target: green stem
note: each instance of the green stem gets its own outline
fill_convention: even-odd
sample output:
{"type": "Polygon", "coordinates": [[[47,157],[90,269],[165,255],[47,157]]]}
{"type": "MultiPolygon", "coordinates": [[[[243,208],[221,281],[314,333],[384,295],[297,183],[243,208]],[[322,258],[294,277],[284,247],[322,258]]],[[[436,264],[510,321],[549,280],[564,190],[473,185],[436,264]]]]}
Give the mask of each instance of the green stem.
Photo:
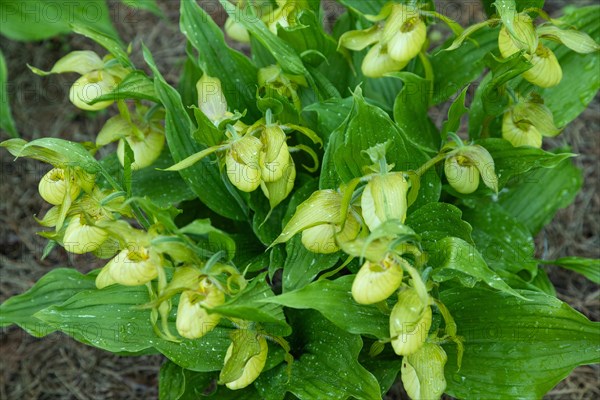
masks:
{"type": "Polygon", "coordinates": [[[435,157],[431,159],[424,164],[415,171],[416,175],[420,177],[424,175],[427,171],[428,170],[436,164],[446,158],[446,154],[444,152],[443,154],[439,154],[435,157]]]}

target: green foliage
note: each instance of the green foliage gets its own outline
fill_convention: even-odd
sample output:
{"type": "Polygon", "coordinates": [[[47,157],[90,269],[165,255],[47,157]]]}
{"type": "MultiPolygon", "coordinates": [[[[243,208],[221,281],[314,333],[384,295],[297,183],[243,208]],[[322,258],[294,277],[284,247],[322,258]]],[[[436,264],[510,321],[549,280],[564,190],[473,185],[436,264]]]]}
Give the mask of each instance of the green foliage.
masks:
{"type": "MultiPolygon", "coordinates": [[[[434,2],[403,2],[339,0],[349,10],[338,19],[332,36],[324,29],[320,1],[221,3],[226,12],[225,32],[195,0],[180,1],[180,28],[187,41],[187,54],[177,88],[166,82],[150,49],[143,47],[143,57],[152,74],[135,64],[108,20],[91,24],[81,14],[71,22],[44,28],[45,20],[26,32],[13,22],[22,16],[13,2],[3,2],[0,11],[14,13],[1,33],[23,41],[73,31],[98,43],[111,54],[103,59],[90,52],[74,53],[80,64],[58,61],[57,70],[79,72],[81,80],[111,89],[75,105],[100,109],[116,106],[96,145],[46,137],[29,142],[15,137],[0,144],[14,156],[34,158],[55,167],[40,183],[40,195],[53,206],[41,220],[49,250],[61,246],[74,253],[91,253],[110,262],[87,275],[62,267],[47,274],[28,291],[0,304],[0,327],[15,324],[38,338],[59,330],[88,345],[123,355],[164,354],[159,386],[159,398],[171,400],[210,397],[218,399],[379,399],[399,379],[414,393],[446,393],[461,398],[540,398],[578,365],[600,362],[599,327],[558,299],[543,265],[556,265],[579,273],[598,284],[598,260],[573,257],[539,261],[533,237],[562,209],[572,203],[583,182],[569,151],[541,149],[542,136],[556,136],[560,130],[538,131],[555,125],[561,128],[581,114],[600,88],[597,73],[598,6],[573,10],[550,29],[578,28],[589,45],[577,47],[584,55],[540,37],[563,69],[562,82],[544,89],[528,73],[541,61],[518,47],[518,13],[539,14],[544,1],[482,1],[491,20],[464,29],[433,12],[434,2]],[[426,34],[434,23],[448,23],[457,36],[430,51],[426,34]],[[228,47],[229,39],[249,40],[250,56],[228,47]],[[448,111],[443,123],[431,117],[432,106],[443,104],[448,111]],[[117,141],[117,151],[98,160],[99,147],[117,141]],[[518,51],[508,55],[499,35],[507,35],[518,51]],[[431,364],[440,373],[423,377],[423,366],[431,364]],[[416,28],[415,37],[407,43],[401,35],[416,28]],[[410,59],[398,59],[410,50],[410,59]]],[[[8,108],[5,63],[0,59],[2,129],[16,137],[8,108]]],[[[126,5],[160,14],[155,2],[125,0],[126,5]]]]}

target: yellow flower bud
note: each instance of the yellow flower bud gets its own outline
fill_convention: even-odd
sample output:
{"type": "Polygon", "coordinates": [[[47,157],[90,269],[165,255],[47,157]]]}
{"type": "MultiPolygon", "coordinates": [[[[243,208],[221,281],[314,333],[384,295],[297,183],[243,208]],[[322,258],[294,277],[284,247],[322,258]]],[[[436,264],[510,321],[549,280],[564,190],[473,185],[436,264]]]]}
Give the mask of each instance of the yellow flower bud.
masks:
{"type": "Polygon", "coordinates": [[[385,221],[395,219],[403,223],[406,217],[407,207],[407,195],[409,187],[409,183],[401,172],[394,172],[375,176],[366,185],[361,198],[361,202],[362,214],[365,221],[370,230],[374,230],[385,221]]]}
{"type": "Polygon", "coordinates": [[[89,225],[82,214],[79,214],[72,217],[66,229],[63,239],[64,248],[69,252],[77,254],[82,254],[95,251],[101,246],[108,237],[108,232],[98,227],[91,225],[89,225]]]}
{"type": "MultiPolygon", "coordinates": [[[[230,390],[236,390],[244,388],[248,386],[257,379],[265,366],[268,353],[268,346],[265,338],[258,335],[256,339],[260,348],[258,353],[248,359],[243,368],[243,372],[239,378],[233,381],[224,383],[230,390]]],[[[224,361],[225,365],[231,358],[233,353],[234,345],[233,342],[227,350],[224,361]]]]}
{"type": "Polygon", "coordinates": [[[542,146],[542,135],[534,125],[527,121],[515,122],[513,118],[513,111],[509,111],[504,114],[502,128],[502,137],[511,143],[514,147],[525,146],[529,146],[539,148],[542,146]]]}
{"type": "MultiPolygon", "coordinates": [[[[65,170],[58,168],[54,168],[44,175],[44,177],[40,180],[38,188],[41,196],[44,200],[53,205],[61,205],[64,201],[67,189],[67,184],[65,180],[65,170]]],[[[76,199],[81,190],[80,186],[76,183],[75,174],[72,174],[69,184],[69,192],[71,200],[76,199]]]]}
{"type": "Polygon", "coordinates": [[[242,191],[247,192],[251,192],[257,189],[261,181],[261,168],[259,164],[260,155],[263,145],[261,141],[257,138],[252,136],[245,136],[233,143],[231,148],[226,155],[226,160],[227,174],[232,184],[242,191]]]}
{"type": "Polygon", "coordinates": [[[127,286],[136,286],[144,284],[153,280],[158,276],[158,270],[161,266],[161,260],[157,253],[150,249],[143,247],[137,248],[130,248],[123,250],[107,263],[98,276],[96,282],[97,287],[100,289],[111,284],[116,283],[127,286]]]}
{"type": "Polygon", "coordinates": [[[380,263],[365,262],[354,279],[352,287],[352,295],[355,301],[360,304],[374,304],[385,300],[397,290],[402,282],[403,275],[403,271],[399,264],[389,255],[380,263]]]}
{"type": "Polygon", "coordinates": [[[470,160],[465,157],[460,155],[456,155],[448,158],[445,160],[444,171],[449,184],[459,193],[468,194],[473,193],[478,187],[480,179],[480,174],[478,169],[470,160]]]}
{"type": "Polygon", "coordinates": [[[444,368],[447,361],[447,356],[443,348],[437,344],[429,343],[425,343],[421,349],[414,354],[404,357],[402,362],[401,377],[404,388],[409,396],[413,400],[430,400],[439,399],[444,392],[446,387],[446,382],[444,372],[444,368]]]}
{"type": "Polygon", "coordinates": [[[200,109],[216,126],[222,119],[227,117],[229,113],[227,109],[228,105],[222,89],[221,81],[215,77],[211,77],[205,74],[198,81],[196,85],[198,96],[198,105],[200,109]]]}
{"type": "Polygon", "coordinates": [[[163,149],[165,141],[165,137],[162,131],[152,126],[148,126],[143,134],[143,138],[141,139],[133,135],[120,140],[117,149],[117,155],[121,165],[124,165],[124,158],[125,148],[124,141],[126,139],[133,152],[134,156],[134,161],[131,166],[135,171],[152,165],[159,157],[163,149]]]}
{"type": "Polygon", "coordinates": [[[237,18],[228,17],[225,23],[224,29],[227,35],[232,39],[239,42],[244,43],[250,43],[250,37],[249,33],[245,27],[240,22],[235,19],[237,18]]]}
{"type": "Polygon", "coordinates": [[[95,111],[103,109],[111,105],[114,101],[103,101],[90,105],[87,103],[101,96],[112,92],[119,82],[110,74],[104,71],[99,70],[90,72],[83,75],[71,86],[69,93],[69,100],[77,107],[84,110],[95,111]]]}
{"type": "Polygon", "coordinates": [[[189,290],[182,293],[180,298],[177,312],[176,327],[180,335],[185,338],[194,339],[202,337],[215,328],[219,322],[221,317],[219,313],[210,313],[206,310],[220,305],[225,302],[224,294],[209,281],[205,279],[200,283],[199,291],[193,291],[189,290]]]}
{"type": "Polygon", "coordinates": [[[398,296],[398,301],[392,310],[390,317],[390,335],[392,339],[392,346],[396,354],[404,356],[414,354],[421,348],[427,337],[432,321],[432,313],[431,306],[423,303],[416,290],[411,288],[401,292],[398,296]]]}
{"type": "Polygon", "coordinates": [[[376,78],[383,77],[385,74],[402,70],[408,63],[409,60],[403,61],[398,61],[392,58],[388,52],[387,46],[384,47],[381,43],[376,43],[369,51],[363,60],[361,68],[364,75],[371,78],[376,78]]]}
{"type": "Polygon", "coordinates": [[[270,125],[265,127],[261,135],[262,149],[260,155],[261,177],[264,182],[273,182],[279,180],[283,175],[289,162],[290,155],[286,141],[287,137],[285,133],[279,125],[270,125]]]}

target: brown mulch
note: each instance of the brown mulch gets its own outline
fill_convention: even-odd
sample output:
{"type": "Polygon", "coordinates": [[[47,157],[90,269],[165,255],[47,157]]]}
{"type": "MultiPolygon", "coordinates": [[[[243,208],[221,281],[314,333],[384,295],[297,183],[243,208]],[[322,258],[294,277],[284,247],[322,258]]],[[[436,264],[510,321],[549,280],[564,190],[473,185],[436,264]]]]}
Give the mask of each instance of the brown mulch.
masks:
{"type": "MultiPolygon", "coordinates": [[[[39,339],[31,337],[17,327],[0,329],[0,399],[140,399],[157,398],[158,372],[162,360],[161,356],[121,357],[86,346],[58,333],[39,339]]],[[[19,129],[27,140],[48,136],[78,141],[91,141],[109,115],[104,112],[90,118],[90,114],[73,108],[66,97],[74,76],[36,77],[25,68],[26,63],[48,70],[57,59],[71,50],[82,49],[99,49],[88,40],[71,35],[38,43],[16,43],[3,38],[0,44],[8,63],[11,106],[19,129]]],[[[71,266],[85,272],[103,264],[88,256],[72,256],[59,249],[42,262],[41,255],[46,241],[35,233],[40,230],[32,216],[42,215],[48,208],[37,194],[37,183],[48,168],[35,161],[23,159],[15,162],[5,150],[0,152],[0,302],[29,288],[42,276],[57,266],[71,266]]],[[[584,170],[585,184],[574,205],[558,213],[554,221],[540,233],[536,240],[540,255],[548,259],[575,255],[600,259],[600,192],[598,188],[600,164],[600,104],[597,99],[552,145],[570,144],[579,157],[574,161],[584,170]]],[[[178,29],[178,1],[160,1],[160,7],[168,17],[163,20],[141,11],[132,13],[115,1],[110,1],[111,10],[124,41],[133,43],[134,62],[139,66],[144,66],[140,50],[142,41],[151,49],[163,72],[170,82],[176,82],[185,52],[185,41],[178,29]]],[[[600,292],[598,287],[577,274],[549,266],[548,270],[560,298],[593,320],[600,320],[600,292]]],[[[579,367],[544,398],[555,400],[600,398],[600,370],[597,365],[579,367]]],[[[389,399],[405,398],[399,386],[390,391],[389,399]]],[[[555,11],[566,2],[547,1],[549,9],[555,11]]],[[[223,15],[218,15],[220,23],[224,20],[223,15]]]]}

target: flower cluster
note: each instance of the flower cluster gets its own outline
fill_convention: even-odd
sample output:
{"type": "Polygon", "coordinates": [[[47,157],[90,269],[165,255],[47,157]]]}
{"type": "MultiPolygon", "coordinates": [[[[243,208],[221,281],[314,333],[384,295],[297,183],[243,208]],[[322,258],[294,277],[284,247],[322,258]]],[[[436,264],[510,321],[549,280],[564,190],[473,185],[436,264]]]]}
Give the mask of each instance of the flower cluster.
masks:
{"type": "Polygon", "coordinates": [[[295,0],[276,0],[274,6],[268,2],[256,3],[258,2],[243,0],[236,0],[238,8],[243,15],[229,16],[225,23],[224,30],[230,38],[239,42],[246,43],[250,43],[250,34],[240,19],[247,15],[254,18],[253,14],[258,15],[261,21],[265,23],[269,30],[276,35],[279,27],[292,27],[296,25],[296,16],[303,8],[302,2],[295,0]]]}
{"type": "MultiPolygon", "coordinates": [[[[317,156],[312,149],[304,145],[288,146],[287,142],[288,138],[287,132],[295,131],[303,134],[317,144],[322,144],[321,139],[310,129],[293,124],[282,124],[273,122],[271,112],[267,112],[265,117],[260,119],[250,126],[241,121],[242,114],[229,111],[227,101],[223,92],[220,80],[205,74],[197,83],[200,110],[222,133],[221,143],[210,147],[172,166],[168,170],[175,171],[187,168],[211,154],[218,153],[230,181],[235,187],[244,192],[252,192],[260,188],[269,200],[271,208],[275,207],[288,196],[292,189],[296,178],[296,168],[291,153],[295,151],[307,151],[315,161],[317,156]]],[[[275,66],[261,76],[265,85],[275,82],[284,82],[277,88],[288,95],[295,95],[295,89],[282,72],[276,72],[275,66]]],[[[316,171],[318,164],[313,167],[305,167],[311,171],[316,171]]]]}
{"type": "Polygon", "coordinates": [[[412,6],[403,4],[390,3],[376,16],[365,16],[370,20],[378,23],[367,29],[363,30],[349,31],[343,34],[339,40],[339,46],[355,51],[360,51],[372,45],[362,63],[362,71],[365,76],[375,78],[381,77],[388,73],[402,70],[414,58],[420,53],[427,39],[427,32],[425,23],[421,17],[418,9],[412,6]]]}

